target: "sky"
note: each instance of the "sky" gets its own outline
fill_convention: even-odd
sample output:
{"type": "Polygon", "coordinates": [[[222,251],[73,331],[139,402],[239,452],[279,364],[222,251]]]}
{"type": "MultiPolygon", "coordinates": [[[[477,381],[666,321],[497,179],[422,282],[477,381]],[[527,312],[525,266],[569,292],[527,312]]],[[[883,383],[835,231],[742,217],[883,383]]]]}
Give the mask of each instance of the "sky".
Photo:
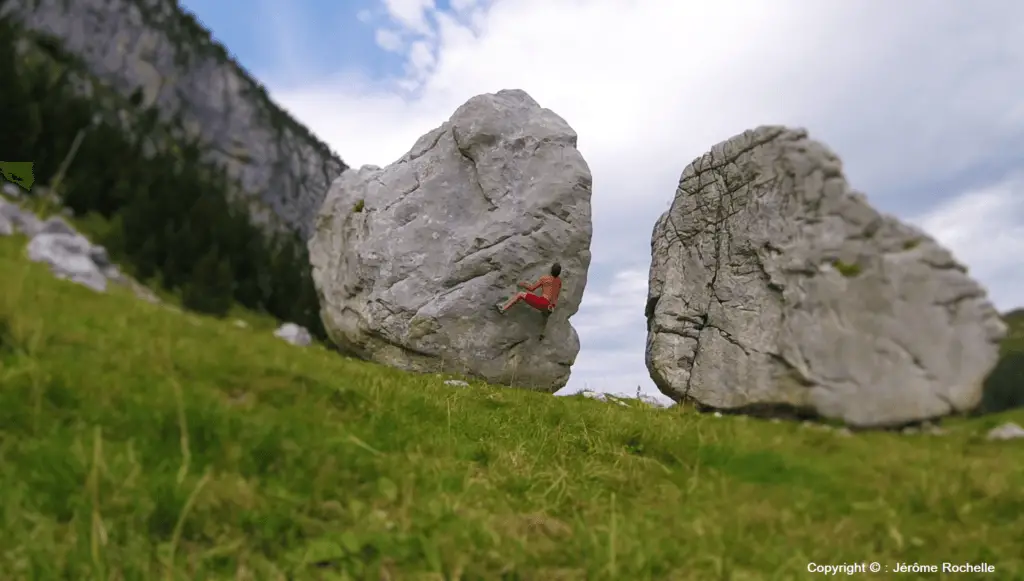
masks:
{"type": "Polygon", "coordinates": [[[402,156],[421,135],[445,122],[457,107],[474,95],[519,87],[565,119],[579,134],[579,149],[593,171],[593,260],[581,309],[572,319],[583,345],[564,394],[585,388],[619,394],[657,394],[644,363],[646,329],[644,317],[652,227],[670,204],[683,168],[717,143],[758,125],[779,124],[805,128],[842,157],[847,178],[876,208],[922,227],[955,253],[1002,311],[1024,306],[1024,41],[1024,3],[1013,0],[960,2],[857,0],[701,0],[181,0],[252,75],[264,82],[273,99],[337,151],[348,166],[387,165],[402,156]]]}

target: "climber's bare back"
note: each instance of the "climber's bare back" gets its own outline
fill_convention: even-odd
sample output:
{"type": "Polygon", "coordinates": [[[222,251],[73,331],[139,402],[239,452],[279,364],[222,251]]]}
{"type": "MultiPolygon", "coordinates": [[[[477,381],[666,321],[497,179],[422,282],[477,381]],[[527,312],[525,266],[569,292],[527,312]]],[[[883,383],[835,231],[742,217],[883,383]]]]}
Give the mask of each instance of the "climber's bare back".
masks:
{"type": "Polygon", "coordinates": [[[542,290],[541,295],[551,304],[552,308],[556,305],[562,285],[561,278],[548,275],[543,275],[538,282],[542,290]]]}

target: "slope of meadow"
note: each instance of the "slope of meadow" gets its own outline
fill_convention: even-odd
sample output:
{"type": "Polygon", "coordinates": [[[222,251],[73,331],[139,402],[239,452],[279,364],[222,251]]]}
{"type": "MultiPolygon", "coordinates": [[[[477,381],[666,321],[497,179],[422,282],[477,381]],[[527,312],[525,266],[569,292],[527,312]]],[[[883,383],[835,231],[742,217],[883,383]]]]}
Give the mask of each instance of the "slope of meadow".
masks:
{"type": "MultiPolygon", "coordinates": [[[[1008,419],[1024,424],[1022,411],[944,422],[945,435],[849,434],[833,429],[695,413],[685,408],[624,407],[578,397],[562,398],[493,386],[447,387],[439,375],[411,375],[338,356],[321,347],[296,348],[271,336],[269,320],[245,328],[139,301],[117,289],[104,296],[56,279],[22,257],[24,240],[0,240],[0,580],[283,579],[757,580],[807,579],[809,563],[991,563],[1001,581],[1024,579],[1024,443],[985,441],[985,430],[1008,419]]],[[[901,579],[954,577],[907,573],[901,579]]]]}

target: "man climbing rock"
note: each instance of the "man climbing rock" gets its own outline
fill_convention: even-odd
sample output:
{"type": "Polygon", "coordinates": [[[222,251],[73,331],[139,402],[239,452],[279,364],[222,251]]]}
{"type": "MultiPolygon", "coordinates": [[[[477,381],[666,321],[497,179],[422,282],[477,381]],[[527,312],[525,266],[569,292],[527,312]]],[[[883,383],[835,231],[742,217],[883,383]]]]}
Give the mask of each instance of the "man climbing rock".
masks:
{"type": "Polygon", "coordinates": [[[497,307],[498,311],[503,314],[516,303],[524,301],[532,307],[549,315],[554,310],[563,283],[559,277],[561,270],[560,263],[553,263],[549,275],[544,275],[534,284],[520,282],[519,286],[531,292],[519,292],[515,295],[505,304],[497,307]],[[539,288],[543,289],[541,295],[532,293],[539,288]]]}

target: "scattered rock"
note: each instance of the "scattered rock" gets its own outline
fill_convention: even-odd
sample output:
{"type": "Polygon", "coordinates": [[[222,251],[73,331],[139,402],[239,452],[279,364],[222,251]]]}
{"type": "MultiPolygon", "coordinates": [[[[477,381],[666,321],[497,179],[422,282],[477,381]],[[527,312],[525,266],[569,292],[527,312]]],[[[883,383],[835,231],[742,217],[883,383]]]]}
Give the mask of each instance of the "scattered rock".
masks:
{"type": "Polygon", "coordinates": [[[42,223],[35,214],[26,210],[15,204],[0,199],[0,235],[11,235],[17,233],[30,237],[35,236],[41,229],[42,223]]]}
{"type": "Polygon", "coordinates": [[[461,380],[446,380],[443,384],[454,387],[468,387],[469,383],[465,381],[461,380]]]}
{"type": "Polygon", "coordinates": [[[308,346],[312,343],[312,337],[308,330],[294,323],[287,322],[281,325],[274,333],[275,336],[291,344],[303,347],[308,346]]]}
{"type": "Polygon", "coordinates": [[[160,299],[148,288],[122,273],[116,264],[111,261],[105,248],[93,244],[64,219],[56,215],[42,222],[34,213],[0,199],[0,235],[24,234],[30,238],[27,248],[27,253],[30,260],[47,264],[56,277],[81,284],[99,292],[105,292],[108,282],[129,287],[137,297],[152,303],[159,303],[160,299]]]}
{"type": "Polygon", "coordinates": [[[59,233],[40,233],[32,238],[27,247],[29,260],[48,264],[52,273],[58,278],[68,280],[100,292],[106,292],[108,279],[90,257],[92,245],[84,236],[59,233]]]}
{"type": "Polygon", "coordinates": [[[138,297],[151,302],[159,302],[158,298],[151,291],[122,273],[118,267],[110,260],[107,250],[101,246],[93,244],[64,219],[58,216],[54,216],[39,224],[27,247],[30,260],[48,264],[55,276],[81,284],[99,292],[105,292],[108,282],[130,287],[138,297]]]}
{"type": "Polygon", "coordinates": [[[655,397],[643,394],[639,394],[636,399],[637,399],[650,406],[663,409],[673,407],[676,403],[670,400],[666,401],[665,399],[659,399],[655,397]]]}
{"type": "Polygon", "coordinates": [[[918,424],[905,426],[899,430],[901,434],[908,435],[923,434],[936,436],[945,434],[946,432],[942,427],[937,424],[929,422],[925,422],[918,424]]]}
{"type": "Polygon", "coordinates": [[[625,398],[621,398],[610,394],[588,390],[581,390],[578,394],[590,399],[611,403],[615,403],[623,407],[630,407],[630,405],[624,401],[625,398]]]}
{"type": "Polygon", "coordinates": [[[992,440],[1011,440],[1024,438],[1024,428],[1013,422],[1007,422],[995,428],[988,432],[987,439],[992,440]]]}
{"type": "Polygon", "coordinates": [[[4,182],[0,188],[0,192],[4,195],[12,199],[18,199],[22,197],[23,193],[22,189],[16,185],[9,182],[4,182]]]}
{"type": "Polygon", "coordinates": [[[944,435],[946,432],[941,426],[933,422],[924,422],[919,425],[913,427],[914,433],[918,433],[923,434],[936,436],[937,435],[944,435]]]}
{"type": "MultiPolygon", "coordinates": [[[[56,234],[76,236],[81,236],[74,227],[69,224],[63,217],[53,216],[42,222],[37,234],[56,234]]],[[[107,254],[104,248],[99,251],[104,257],[107,254]]]]}
{"type": "MultiPolygon", "coordinates": [[[[16,226],[10,218],[1,211],[0,212],[0,236],[10,236],[16,234],[16,226]]],[[[0,198],[0,210],[5,202],[0,198]]]]}
{"type": "Polygon", "coordinates": [[[691,399],[707,407],[757,413],[783,409],[804,411],[861,427],[895,426],[972,409],[980,400],[983,380],[995,364],[1005,327],[983,289],[949,253],[925,233],[879,213],[847,185],[839,159],[823,145],[808,138],[805,131],[763,126],[723,142],[685,168],[672,207],[657,222],[653,234],[648,304],[647,366],[658,389],[676,401],[691,399]]]}
{"type": "Polygon", "coordinates": [[[346,172],[331,185],[309,244],[314,280],[320,295],[323,323],[336,346],[357,356],[409,371],[432,372],[447,368],[496,383],[553,392],[565,385],[579,349],[578,337],[568,320],[579,308],[591,258],[591,173],[576,147],[577,135],[561,117],[539,105],[522,90],[507,90],[471,98],[445,124],[421,137],[404,157],[384,169],[372,166],[346,172]],[[562,264],[564,285],[557,308],[549,318],[523,304],[501,316],[494,307],[517,290],[515,283],[545,275],[554,261],[562,264]]]}
{"type": "Polygon", "coordinates": [[[589,389],[586,389],[576,392],[558,395],[571,396],[579,395],[587,398],[616,404],[625,407],[643,407],[666,408],[674,404],[674,402],[668,403],[653,397],[639,393],[635,396],[625,396],[594,391],[589,389]]]}

